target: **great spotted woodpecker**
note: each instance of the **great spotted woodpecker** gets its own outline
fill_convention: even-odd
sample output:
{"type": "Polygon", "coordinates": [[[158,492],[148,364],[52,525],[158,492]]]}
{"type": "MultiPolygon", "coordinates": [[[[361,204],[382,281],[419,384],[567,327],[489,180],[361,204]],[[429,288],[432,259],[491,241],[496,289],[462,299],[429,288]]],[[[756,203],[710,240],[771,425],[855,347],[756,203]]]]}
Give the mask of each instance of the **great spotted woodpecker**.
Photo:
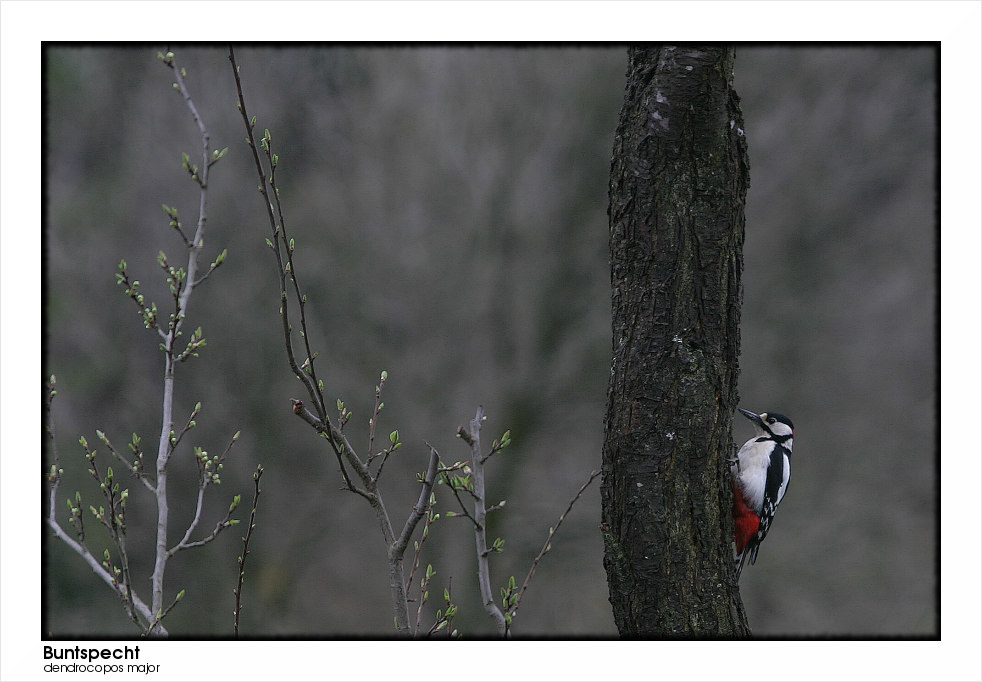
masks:
{"type": "Polygon", "coordinates": [[[768,532],[777,508],[786,493],[791,474],[790,456],[793,444],[794,427],[790,419],[782,414],[766,412],[759,414],[740,408],[740,412],[754,424],[755,435],[741,447],[731,465],[734,483],[733,508],[736,573],[738,580],[748,555],[751,564],[755,563],[759,546],[768,532]]]}

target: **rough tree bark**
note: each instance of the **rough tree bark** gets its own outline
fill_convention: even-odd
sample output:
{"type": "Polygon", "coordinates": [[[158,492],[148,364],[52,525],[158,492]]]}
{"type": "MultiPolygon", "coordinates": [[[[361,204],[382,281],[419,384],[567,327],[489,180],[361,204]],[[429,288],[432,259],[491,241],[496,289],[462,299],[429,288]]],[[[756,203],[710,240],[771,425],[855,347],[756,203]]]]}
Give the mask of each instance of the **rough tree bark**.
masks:
{"type": "Polygon", "coordinates": [[[737,397],[744,203],[749,180],[747,151],[739,100],[732,86],[734,50],[726,47],[664,46],[630,49],[626,93],[615,138],[609,188],[613,350],[603,451],[602,516],[610,599],[619,633],[628,637],[738,637],[750,634],[732,571],[731,489],[725,460],[732,455],[731,423],[737,397]]]}

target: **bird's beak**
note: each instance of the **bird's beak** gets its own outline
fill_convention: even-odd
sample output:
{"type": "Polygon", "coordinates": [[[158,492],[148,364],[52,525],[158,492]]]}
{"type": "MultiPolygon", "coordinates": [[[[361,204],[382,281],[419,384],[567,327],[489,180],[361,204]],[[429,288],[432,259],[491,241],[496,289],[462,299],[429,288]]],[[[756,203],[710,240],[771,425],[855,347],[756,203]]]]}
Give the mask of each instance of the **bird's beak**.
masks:
{"type": "Polygon", "coordinates": [[[762,427],[763,425],[762,421],[759,415],[748,410],[742,408],[738,408],[739,412],[743,414],[747,418],[753,422],[758,426],[762,427]]]}

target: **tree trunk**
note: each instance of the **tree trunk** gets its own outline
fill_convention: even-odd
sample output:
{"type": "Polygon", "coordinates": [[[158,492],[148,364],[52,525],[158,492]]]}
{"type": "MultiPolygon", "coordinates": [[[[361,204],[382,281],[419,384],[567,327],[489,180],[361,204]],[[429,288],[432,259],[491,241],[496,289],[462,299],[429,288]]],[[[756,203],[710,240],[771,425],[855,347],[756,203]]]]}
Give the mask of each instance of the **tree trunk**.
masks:
{"type": "Polygon", "coordinates": [[[603,451],[602,516],[610,599],[619,633],[628,637],[748,636],[749,630],[732,571],[731,489],[726,459],[732,456],[731,422],[737,396],[744,204],[749,177],[740,101],[732,87],[734,49],[725,47],[630,48],[626,95],[615,136],[609,190],[613,350],[603,451]]]}

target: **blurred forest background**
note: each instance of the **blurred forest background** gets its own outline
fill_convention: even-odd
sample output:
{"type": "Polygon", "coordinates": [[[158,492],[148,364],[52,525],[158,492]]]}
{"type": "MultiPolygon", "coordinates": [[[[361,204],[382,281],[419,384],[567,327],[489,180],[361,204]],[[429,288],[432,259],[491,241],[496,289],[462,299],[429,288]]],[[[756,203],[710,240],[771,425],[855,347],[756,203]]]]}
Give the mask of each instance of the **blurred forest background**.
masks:
{"type": "MultiPolygon", "coordinates": [[[[489,537],[505,537],[505,551],[490,561],[495,592],[514,574],[520,583],[552,525],[599,461],[611,344],[606,210],[608,171],[627,61],[624,47],[457,48],[445,47],[237,49],[247,104],[280,153],[279,180],[327,396],[342,398],[355,415],[345,431],[362,452],[379,371],[389,371],[380,430],[398,429],[405,445],[386,466],[382,492],[398,526],[418,494],[414,474],[426,466],[425,438],[450,462],[469,456],[454,432],[484,404],[487,439],[511,428],[513,445],[490,461],[488,497],[509,503],[490,517],[489,537]]],[[[938,632],[938,457],[936,424],[937,54],[933,47],[747,47],[737,49],[735,84],[743,104],[751,163],[746,233],[740,394],[744,408],[786,412],[797,426],[794,481],[757,564],[743,573],[742,593],[754,633],[761,636],[930,635],[938,632]]],[[[177,366],[176,420],[203,402],[197,425],[171,463],[171,545],[191,520],[197,481],[191,443],[218,455],[236,430],[243,431],[200,525],[207,533],[237,492],[245,499],[238,516],[247,519],[255,464],[265,465],[260,512],[247,571],[241,629],[246,636],[385,636],[392,633],[385,550],[374,516],[363,499],[341,490],[337,462],[321,440],[291,412],[289,398],[302,396],[283,353],[273,259],[264,243],[267,228],[224,49],[174,48],[215,147],[231,150],[212,170],[204,266],[226,247],[229,260],[192,296],[188,324],[202,327],[208,343],[200,358],[177,366]]],[[[156,253],[183,264],[185,251],[160,206],[176,206],[187,227],[196,219],[198,194],[181,167],[181,152],[199,156],[198,133],[155,47],[49,46],[46,50],[45,372],[59,377],[54,413],[65,478],[59,497],[82,491],[85,507],[99,501],[76,440],[101,428],[120,447],[137,431],[153,455],[159,432],[162,356],[113,276],[120,258],[163,310],[167,294],[156,253]]],[[[616,636],[602,563],[598,484],[594,483],[570,514],[538,570],[514,625],[517,636],[616,636]]],[[[183,588],[188,596],[165,620],[173,636],[230,636],[241,525],[204,548],[180,552],[168,565],[166,601],[183,588]]],[[[45,630],[55,634],[136,635],[114,596],[60,540],[45,542],[45,630]]],[[[473,535],[461,519],[442,519],[433,527],[422,558],[437,569],[431,607],[451,578],[461,632],[476,637],[495,633],[479,602],[473,535]]],[[[137,586],[148,599],[154,514],[147,491],[130,484],[129,540],[137,586]]],[[[107,544],[92,524],[90,548],[98,555],[107,544]]],[[[750,425],[736,419],[734,441],[750,437],[750,425]]],[[[440,487],[438,510],[452,510],[452,498],[440,487]]]]}

